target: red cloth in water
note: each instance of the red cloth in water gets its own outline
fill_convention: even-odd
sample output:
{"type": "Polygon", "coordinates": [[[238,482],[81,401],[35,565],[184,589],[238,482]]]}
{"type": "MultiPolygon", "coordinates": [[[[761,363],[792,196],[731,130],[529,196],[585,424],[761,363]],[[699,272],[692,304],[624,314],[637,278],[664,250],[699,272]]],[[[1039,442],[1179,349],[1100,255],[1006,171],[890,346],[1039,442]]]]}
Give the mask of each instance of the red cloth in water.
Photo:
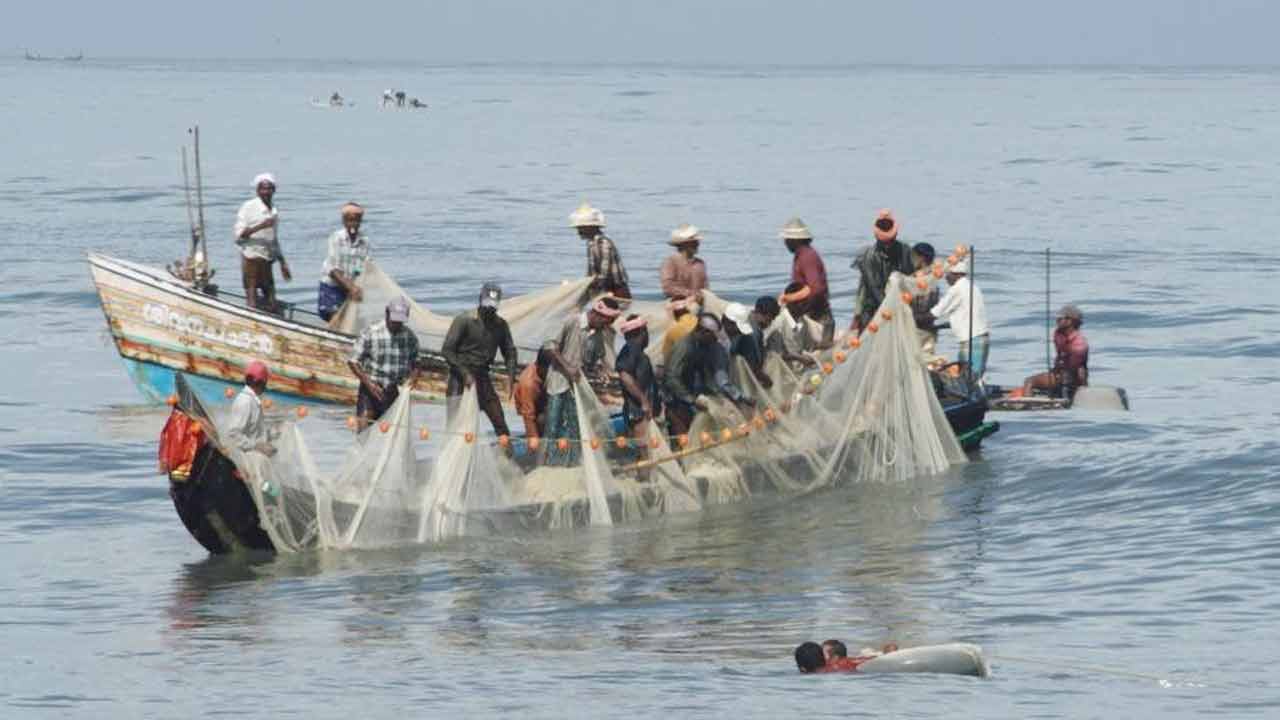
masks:
{"type": "Polygon", "coordinates": [[[818,672],[856,672],[859,666],[875,656],[861,656],[852,658],[844,657],[833,658],[818,672]]]}

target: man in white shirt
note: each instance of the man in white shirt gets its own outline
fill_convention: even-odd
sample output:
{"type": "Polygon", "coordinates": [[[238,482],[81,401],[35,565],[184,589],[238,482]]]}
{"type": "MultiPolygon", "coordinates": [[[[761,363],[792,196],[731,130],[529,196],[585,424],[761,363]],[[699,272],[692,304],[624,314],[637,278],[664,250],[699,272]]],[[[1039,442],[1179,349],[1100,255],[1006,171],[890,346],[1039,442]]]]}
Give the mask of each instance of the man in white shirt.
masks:
{"type": "Polygon", "coordinates": [[[235,242],[241,249],[243,283],[248,307],[276,312],[276,302],[272,263],[279,259],[282,276],[287,283],[292,279],[291,271],[281,251],[278,240],[278,211],[272,203],[277,181],[271,173],[261,173],[253,179],[257,196],[245,202],[239,209],[234,227],[235,242]]]}
{"type": "Polygon", "coordinates": [[[227,436],[232,445],[243,452],[259,452],[268,456],[274,455],[276,451],[269,442],[263,418],[261,396],[266,390],[269,377],[269,370],[263,362],[256,360],[250,362],[245,371],[245,385],[235,399],[231,407],[228,422],[227,436]]]}
{"type": "Polygon", "coordinates": [[[935,318],[949,323],[953,335],[959,344],[959,359],[968,362],[975,380],[981,380],[986,370],[989,348],[989,326],[982,291],[968,278],[968,260],[964,259],[952,266],[946,274],[946,281],[950,287],[940,301],[929,310],[935,318]],[[972,313],[970,309],[970,298],[972,294],[972,313]],[[973,323],[970,333],[970,317],[973,323]],[[973,348],[969,348],[971,336],[973,348]]]}

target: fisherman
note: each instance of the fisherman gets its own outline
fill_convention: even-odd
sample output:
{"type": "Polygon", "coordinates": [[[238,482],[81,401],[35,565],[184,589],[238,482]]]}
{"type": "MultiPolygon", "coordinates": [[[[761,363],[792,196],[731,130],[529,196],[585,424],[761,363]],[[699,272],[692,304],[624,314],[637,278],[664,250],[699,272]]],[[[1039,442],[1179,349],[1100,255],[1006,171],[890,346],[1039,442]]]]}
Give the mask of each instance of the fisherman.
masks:
{"type": "Polygon", "coordinates": [[[697,316],[691,310],[693,303],[688,300],[668,300],[667,307],[673,316],[673,321],[663,335],[662,354],[663,365],[665,366],[676,343],[690,333],[697,326],[697,316]]]}
{"type": "Polygon", "coordinates": [[[401,90],[397,90],[394,94],[397,107],[402,108],[405,106],[406,100],[407,95],[405,91],[401,90]]]}
{"type": "MultiPolygon", "coordinates": [[[[598,299],[590,309],[566,321],[556,341],[556,349],[550,351],[551,368],[547,375],[546,390],[548,394],[546,433],[551,440],[565,439],[576,444],[580,435],[573,384],[584,374],[589,378],[600,376],[615,364],[614,346],[617,336],[611,325],[620,314],[619,305],[615,299],[606,296],[598,299]]],[[[548,448],[560,453],[551,460],[552,464],[574,465],[579,457],[577,447],[572,447],[566,452],[560,452],[558,448],[548,448]]]]}
{"type": "Polygon", "coordinates": [[[527,365],[517,378],[513,395],[516,410],[524,422],[526,438],[538,438],[542,436],[545,423],[547,396],[545,389],[546,378],[551,362],[550,352],[556,349],[555,341],[547,341],[539,350],[535,362],[527,365]]]}
{"type": "Polygon", "coordinates": [[[876,242],[859,253],[852,266],[859,274],[859,287],[856,295],[851,330],[859,335],[877,311],[885,296],[885,290],[890,276],[894,271],[909,275],[914,272],[910,247],[898,239],[900,226],[890,209],[881,209],[873,226],[876,242]]]}
{"type": "MultiPolygon", "coordinates": [[[[751,314],[751,322],[754,330],[759,336],[762,343],[767,340],[769,327],[774,323],[781,310],[776,297],[765,295],[757,298],[751,314]]],[[[768,348],[764,346],[764,350],[767,356],[768,348]]]]}
{"type": "Polygon", "coordinates": [[[495,283],[487,282],[482,286],[476,310],[460,314],[453,319],[440,351],[449,365],[450,371],[446,394],[449,422],[456,416],[463,392],[474,384],[479,405],[488,417],[496,434],[501,437],[510,435],[501,403],[490,376],[490,367],[500,349],[505,362],[513,398],[515,387],[518,361],[517,352],[508,324],[497,312],[502,296],[501,288],[495,283]]]}
{"type": "Polygon", "coordinates": [[[422,102],[417,98],[415,97],[410,99],[409,103],[410,107],[417,109],[423,108],[427,108],[428,104],[422,102]]]}
{"type": "Polygon", "coordinates": [[[670,300],[684,300],[700,304],[702,300],[702,291],[708,287],[706,266],[704,261],[696,256],[703,236],[697,227],[689,224],[681,224],[671,234],[669,244],[675,247],[675,252],[666,258],[660,270],[660,283],[663,294],[670,300]]]}
{"type": "Polygon", "coordinates": [[[729,341],[729,354],[731,362],[734,357],[741,357],[761,385],[766,389],[771,388],[773,383],[764,367],[765,354],[763,337],[753,324],[752,310],[739,303],[729,303],[725,308],[722,320],[722,326],[729,341]]]}
{"type": "Polygon", "coordinates": [[[697,410],[706,410],[709,406],[708,393],[720,394],[741,405],[750,406],[755,404],[729,378],[727,370],[728,362],[727,352],[717,339],[722,325],[714,315],[703,313],[698,316],[697,328],[676,344],[665,370],[664,382],[668,397],[667,416],[673,434],[682,434],[688,431],[697,410]]]}
{"type": "Polygon", "coordinates": [[[816,360],[810,353],[817,348],[812,336],[804,320],[811,292],[807,285],[799,282],[792,282],[786,288],[783,294],[778,300],[781,310],[766,331],[765,344],[767,351],[777,353],[793,370],[797,371],[818,365],[816,360]]]}
{"type": "Polygon", "coordinates": [[[933,282],[933,278],[930,271],[936,255],[933,246],[928,243],[923,242],[913,245],[911,254],[916,278],[926,283],[926,290],[914,295],[911,305],[921,349],[925,355],[932,357],[936,352],[937,331],[935,318],[929,310],[938,303],[940,294],[933,282]]]}
{"type": "Polygon", "coordinates": [[[1080,329],[1083,323],[1082,313],[1077,306],[1069,304],[1063,306],[1058,313],[1055,331],[1053,337],[1056,353],[1053,369],[1049,372],[1032,375],[1025,380],[1021,390],[1021,396],[1029,395],[1035,390],[1041,390],[1055,397],[1073,398],[1076,390],[1080,387],[1088,385],[1088,365],[1089,343],[1080,329]]]}
{"type": "Polygon", "coordinates": [[[594,295],[607,293],[619,298],[630,298],[629,280],[614,242],[601,232],[605,225],[605,218],[602,211],[584,203],[570,215],[571,226],[576,228],[580,238],[586,242],[587,276],[593,278],[588,290],[594,295]]]}
{"type": "Polygon", "coordinates": [[[364,294],[356,281],[363,271],[369,256],[370,248],[367,237],[360,231],[365,208],[354,202],[349,202],[340,209],[343,228],[333,231],[328,240],[328,251],[323,264],[323,274],[319,284],[317,306],[318,313],[323,320],[329,321],[345,301],[361,302],[364,294]]]}
{"type": "Polygon", "coordinates": [[[263,417],[261,397],[266,391],[270,375],[267,365],[259,360],[253,360],[247,365],[244,378],[245,384],[232,403],[228,421],[228,437],[233,446],[244,452],[258,452],[272,457],[276,452],[275,448],[270,444],[263,417]]]}
{"type": "Polygon", "coordinates": [[[407,381],[411,386],[417,381],[420,371],[418,364],[419,342],[415,334],[406,324],[409,318],[410,307],[408,301],[402,297],[394,299],[387,304],[384,319],[366,328],[355,341],[347,364],[359,381],[356,413],[364,427],[380,418],[398,398],[400,385],[407,381]]]}
{"type": "Polygon", "coordinates": [[[329,97],[329,102],[330,106],[335,107],[341,107],[344,102],[342,96],[336,91],[329,97]]]}
{"type": "Polygon", "coordinates": [[[825,348],[832,347],[835,325],[830,306],[828,284],[825,266],[819,254],[812,246],[813,235],[799,217],[790,219],[783,227],[780,236],[787,248],[793,255],[791,281],[802,283],[809,287],[811,293],[806,311],[807,316],[822,326],[822,337],[819,347],[825,348]]]}
{"type": "Polygon", "coordinates": [[[394,89],[385,89],[382,97],[381,106],[384,108],[394,103],[394,89]]]}
{"type": "Polygon", "coordinates": [[[283,279],[287,282],[292,280],[292,275],[288,264],[282,253],[278,240],[278,210],[272,203],[277,181],[271,173],[261,173],[254,178],[253,184],[257,196],[242,204],[238,211],[234,227],[235,242],[241,249],[243,283],[248,307],[273,312],[277,310],[272,264],[278,259],[283,279]]]}
{"type": "Polygon", "coordinates": [[[989,328],[982,290],[968,276],[968,259],[962,259],[948,269],[945,276],[949,289],[939,302],[929,310],[934,318],[948,322],[952,332],[959,345],[959,358],[968,363],[973,381],[981,381],[986,369],[989,349],[989,328]],[[969,303],[972,294],[972,309],[969,303]],[[971,331],[970,318],[973,322],[971,331]]]}
{"type": "Polygon", "coordinates": [[[822,646],[812,641],[806,641],[799,645],[794,652],[795,661],[800,672],[804,674],[819,673],[825,672],[826,661],[822,646]]]}
{"type": "MultiPolygon", "coordinates": [[[[646,318],[636,314],[630,314],[619,326],[626,341],[616,360],[615,367],[623,392],[623,416],[629,433],[640,449],[641,459],[645,459],[649,422],[662,411],[659,388],[651,362],[645,351],[649,341],[646,318]]],[[[642,482],[648,479],[647,471],[642,471],[638,477],[642,482]]]]}

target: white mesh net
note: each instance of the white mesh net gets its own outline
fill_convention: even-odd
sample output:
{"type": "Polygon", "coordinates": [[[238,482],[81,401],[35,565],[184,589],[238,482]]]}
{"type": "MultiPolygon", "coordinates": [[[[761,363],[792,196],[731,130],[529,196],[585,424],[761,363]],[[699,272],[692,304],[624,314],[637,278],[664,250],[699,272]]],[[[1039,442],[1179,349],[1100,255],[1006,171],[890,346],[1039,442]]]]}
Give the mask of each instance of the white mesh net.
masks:
{"type": "MultiPolygon", "coordinates": [[[[814,355],[817,367],[798,373],[774,355],[765,366],[773,384],[766,388],[740,360],[732,373],[754,406],[714,397],[686,434],[670,439],[656,422],[649,423],[641,440],[622,430],[588,384],[580,379],[573,388],[579,437],[545,441],[496,438],[484,431],[473,390],[468,391],[448,428],[433,433],[413,419],[413,400],[406,391],[381,420],[351,440],[350,431],[319,419],[283,421],[275,440],[276,454],[230,452],[258,504],[262,521],[277,549],[376,547],[435,541],[463,535],[519,532],[530,529],[612,525],[666,513],[687,512],[759,495],[803,493],[846,482],[902,482],[910,477],[941,472],[966,459],[933,390],[908,305],[916,282],[895,274],[875,324],[860,339],[838,338],[835,348],[814,355]],[[302,434],[305,430],[351,446],[332,472],[322,471],[302,434]],[[545,462],[550,450],[575,450],[580,462],[567,466],[545,462]]],[[[539,295],[545,311],[559,314],[550,335],[583,294],[563,287],[539,295]]],[[[538,327],[537,312],[528,312],[526,327],[538,327]]],[[[666,313],[654,304],[644,311],[666,313]]]]}

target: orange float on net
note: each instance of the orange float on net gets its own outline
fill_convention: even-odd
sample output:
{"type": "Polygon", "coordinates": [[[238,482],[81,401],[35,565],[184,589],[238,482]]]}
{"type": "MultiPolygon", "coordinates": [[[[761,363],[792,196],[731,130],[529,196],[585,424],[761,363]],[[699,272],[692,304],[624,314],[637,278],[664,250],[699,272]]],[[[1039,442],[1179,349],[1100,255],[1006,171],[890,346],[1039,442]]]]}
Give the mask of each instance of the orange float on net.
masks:
{"type": "Polygon", "coordinates": [[[628,447],[629,443],[627,438],[623,436],[620,436],[615,439],[615,446],[619,449],[625,449],[628,447]]]}
{"type": "Polygon", "coordinates": [[[920,290],[925,290],[928,288],[928,284],[927,280],[923,278],[917,280],[916,287],[920,290]]]}
{"type": "Polygon", "coordinates": [[[418,433],[420,440],[425,441],[429,440],[430,436],[430,433],[427,427],[422,427],[418,433]]]}
{"type": "Polygon", "coordinates": [[[528,446],[531,451],[535,451],[539,450],[541,443],[540,437],[534,436],[529,438],[528,439],[528,446]]]}
{"type": "Polygon", "coordinates": [[[728,428],[724,428],[721,432],[720,436],[723,441],[727,441],[732,440],[733,436],[733,431],[728,428]]]}
{"type": "Polygon", "coordinates": [[[591,437],[589,443],[591,450],[596,450],[600,449],[601,445],[601,440],[597,437],[591,437]]]}
{"type": "Polygon", "coordinates": [[[900,297],[903,303],[910,305],[913,301],[913,295],[909,292],[904,292],[901,293],[900,297]]]}
{"type": "Polygon", "coordinates": [[[853,349],[857,349],[861,344],[860,338],[856,336],[851,336],[847,343],[849,348],[853,349]]]}
{"type": "Polygon", "coordinates": [[[560,438],[557,442],[557,448],[562,452],[568,451],[570,444],[568,438],[560,438]]]}
{"type": "Polygon", "coordinates": [[[893,315],[892,311],[887,308],[881,311],[881,316],[884,320],[888,321],[892,319],[893,315]]]}
{"type": "Polygon", "coordinates": [[[822,373],[829,375],[834,372],[834,366],[830,362],[822,364],[822,373]]]}
{"type": "Polygon", "coordinates": [[[505,434],[498,436],[498,442],[499,446],[505,449],[510,447],[510,437],[505,434]]]}
{"type": "Polygon", "coordinates": [[[269,397],[265,397],[261,399],[261,406],[265,409],[270,409],[274,405],[274,401],[269,397]]]}
{"type": "Polygon", "coordinates": [[[761,416],[757,415],[757,416],[753,418],[752,423],[757,430],[762,430],[765,426],[765,420],[761,416]]]}
{"type": "Polygon", "coordinates": [[[464,433],[464,441],[468,444],[473,443],[475,439],[475,434],[469,431],[464,433]]]}
{"type": "Polygon", "coordinates": [[[168,406],[172,407],[177,405],[178,399],[176,394],[170,394],[165,401],[168,406]]]}
{"type": "Polygon", "coordinates": [[[298,418],[300,419],[305,418],[308,414],[308,408],[305,406],[298,406],[295,411],[298,418]]]}
{"type": "Polygon", "coordinates": [[[772,423],[777,420],[777,415],[773,408],[769,406],[764,412],[764,417],[767,422],[772,423]]]}
{"type": "Polygon", "coordinates": [[[709,445],[712,441],[712,437],[710,433],[704,430],[700,435],[700,440],[703,445],[709,445]]]}
{"type": "Polygon", "coordinates": [[[847,355],[841,351],[837,351],[833,353],[834,360],[838,363],[843,363],[847,360],[847,355]]]}
{"type": "Polygon", "coordinates": [[[879,325],[873,321],[867,325],[867,330],[872,333],[876,333],[879,329],[879,325]]]}
{"type": "Polygon", "coordinates": [[[680,434],[677,439],[678,444],[682,448],[688,448],[690,441],[689,434],[680,434]]]}
{"type": "Polygon", "coordinates": [[[346,426],[351,429],[356,429],[358,422],[356,416],[348,416],[345,422],[346,426]]]}
{"type": "Polygon", "coordinates": [[[388,421],[383,421],[379,423],[379,428],[380,432],[384,433],[384,434],[388,432],[391,426],[388,421]]]}
{"type": "Polygon", "coordinates": [[[649,438],[648,444],[651,449],[656,449],[660,446],[660,441],[658,437],[654,436],[649,438]]]}
{"type": "Polygon", "coordinates": [[[237,394],[234,388],[229,387],[224,390],[224,396],[227,398],[232,398],[237,394]]]}

